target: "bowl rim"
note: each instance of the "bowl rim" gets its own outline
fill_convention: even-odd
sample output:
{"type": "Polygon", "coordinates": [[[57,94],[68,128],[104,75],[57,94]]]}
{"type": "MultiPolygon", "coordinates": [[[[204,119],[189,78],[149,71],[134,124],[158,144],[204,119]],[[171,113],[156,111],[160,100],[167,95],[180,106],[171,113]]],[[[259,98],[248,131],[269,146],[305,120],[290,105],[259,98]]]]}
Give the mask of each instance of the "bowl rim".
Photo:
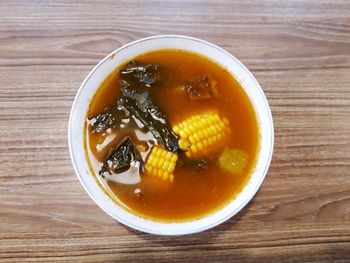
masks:
{"type": "MultiPolygon", "coordinates": [[[[68,141],[70,158],[72,162],[75,172],[81,184],[92,200],[106,213],[114,219],[123,224],[131,228],[147,233],[159,235],[174,236],[192,234],[200,232],[214,227],[228,220],[242,210],[255,196],[266,176],[271,163],[274,146],[274,127],[271,109],[264,93],[260,85],[253,75],[243,63],[230,53],[224,49],[208,41],[193,37],[184,35],[157,35],[139,39],[128,43],[111,52],[101,60],[99,62],[88,74],[80,86],[73,101],[69,118],[68,131],[68,141]],[[254,188],[239,206],[235,210],[223,217],[210,224],[195,228],[177,231],[160,231],[156,228],[152,229],[135,224],[120,217],[117,217],[108,210],[104,205],[101,200],[97,200],[84,180],[84,176],[81,172],[78,166],[74,155],[74,151],[72,133],[73,126],[72,122],[75,109],[78,107],[78,101],[83,89],[88,81],[97,70],[99,68],[109,59],[119,52],[132,46],[150,40],[160,39],[162,38],[172,38],[183,39],[198,42],[216,49],[239,65],[253,82],[255,87],[264,103],[264,106],[268,114],[269,124],[271,128],[269,132],[271,134],[268,157],[258,182],[254,183],[254,188]]],[[[151,222],[162,225],[169,225],[170,227],[174,227],[188,223],[197,221],[197,219],[188,221],[171,223],[165,222],[153,221],[152,219],[144,218],[145,221],[151,222]]],[[[201,220],[213,214],[215,214],[234,201],[238,197],[236,196],[220,209],[198,219],[201,220]]],[[[125,210],[125,212],[137,217],[140,217],[131,212],[127,211],[119,205],[115,204],[121,209],[125,210]]],[[[251,178],[249,178],[243,187],[241,193],[245,189],[251,178]]],[[[85,152],[84,150],[84,159],[87,163],[85,152]]],[[[258,156],[256,163],[262,157],[258,156]]],[[[218,63],[214,58],[207,57],[213,60],[218,63]]],[[[257,115],[259,115],[258,111],[254,108],[257,115]]],[[[251,176],[256,172],[253,169],[251,176]]],[[[93,176],[89,171],[88,176],[93,176]]],[[[187,52],[193,52],[188,49],[187,52]]],[[[95,93],[98,88],[96,86],[95,93]]],[[[262,126],[261,122],[258,126],[262,126]]],[[[260,149],[258,155],[262,151],[260,149]]],[[[243,88],[245,88],[242,83],[243,88]]]]}

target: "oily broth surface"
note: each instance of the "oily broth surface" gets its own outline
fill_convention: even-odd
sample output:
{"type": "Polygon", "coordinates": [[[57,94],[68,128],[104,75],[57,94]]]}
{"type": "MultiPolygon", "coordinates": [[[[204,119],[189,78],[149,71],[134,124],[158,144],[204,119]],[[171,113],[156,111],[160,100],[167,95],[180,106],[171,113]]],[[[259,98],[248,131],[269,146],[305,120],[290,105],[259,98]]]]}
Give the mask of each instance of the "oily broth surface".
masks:
{"type": "MultiPolygon", "coordinates": [[[[173,50],[163,50],[145,54],[135,58],[139,61],[158,64],[166,68],[168,76],[164,86],[151,93],[156,102],[167,115],[171,126],[193,114],[216,108],[221,115],[229,119],[232,133],[225,143],[228,147],[243,149],[248,153],[248,164],[244,174],[240,176],[230,174],[220,169],[216,161],[217,155],[210,156],[214,160],[204,174],[195,169],[177,167],[174,172],[175,179],[172,184],[159,181],[155,178],[145,175],[141,175],[141,183],[134,185],[126,185],[108,182],[107,194],[110,190],[123,205],[136,214],[162,221],[181,221],[201,217],[222,207],[241,191],[250,174],[255,162],[259,144],[259,132],[255,112],[248,98],[240,84],[224,69],[204,57],[191,53],[173,50]],[[179,88],[184,81],[200,76],[205,75],[218,82],[219,92],[219,97],[214,99],[191,101],[188,95],[179,88]],[[136,188],[141,189],[141,196],[134,193],[136,188]]],[[[92,116],[102,111],[106,106],[111,105],[118,99],[120,93],[118,83],[118,68],[101,84],[89,107],[88,116],[92,116]]],[[[96,146],[104,141],[104,136],[87,132],[88,147],[87,152],[93,172],[98,176],[98,172],[111,147],[117,145],[126,134],[119,133],[116,138],[112,141],[101,151],[96,151],[96,146]]],[[[183,154],[179,154],[179,159],[184,158],[183,154]]]]}

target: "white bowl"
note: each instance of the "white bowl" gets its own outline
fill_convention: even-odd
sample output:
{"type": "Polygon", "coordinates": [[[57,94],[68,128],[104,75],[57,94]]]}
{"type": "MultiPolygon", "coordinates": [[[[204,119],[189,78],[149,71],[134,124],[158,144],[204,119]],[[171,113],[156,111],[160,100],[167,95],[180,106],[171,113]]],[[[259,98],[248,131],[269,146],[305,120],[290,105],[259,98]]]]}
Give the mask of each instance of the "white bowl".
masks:
{"type": "Polygon", "coordinates": [[[85,190],[98,206],[113,218],[130,227],[144,232],[161,235],[181,235],[194,233],[209,229],[227,220],[240,211],[253,197],[263,182],[271,161],[274,141],[274,132],[272,116],[267,100],[259,84],[247,68],[236,58],[218,46],[202,40],[186,36],[168,35],[162,35],[142,39],[129,43],[114,51],[97,64],[85,79],[77,93],[71,111],[68,132],[69,147],[71,159],[76,173],[85,190]],[[227,205],[218,211],[200,219],[186,222],[166,223],[158,222],[136,216],[119,206],[99,187],[90,171],[85,155],[83,130],[87,111],[91,100],[96,91],[105,78],[118,66],[136,56],[147,52],[161,49],[172,49],[185,50],[198,53],[207,57],[224,67],[240,82],[251,101],[257,114],[260,131],[260,150],[256,166],[249,180],[242,191],[227,205]]]}

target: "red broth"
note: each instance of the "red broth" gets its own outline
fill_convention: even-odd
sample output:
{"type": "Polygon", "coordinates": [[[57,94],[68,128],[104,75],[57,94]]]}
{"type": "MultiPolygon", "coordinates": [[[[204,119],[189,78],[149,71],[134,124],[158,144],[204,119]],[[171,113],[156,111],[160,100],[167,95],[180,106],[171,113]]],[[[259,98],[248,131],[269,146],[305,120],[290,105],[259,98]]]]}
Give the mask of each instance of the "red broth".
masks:
{"type": "MultiPolygon", "coordinates": [[[[259,148],[259,130],[255,112],[249,99],[239,82],[222,67],[210,60],[198,54],[175,50],[160,50],[135,57],[137,61],[157,64],[166,69],[168,77],[162,88],[157,89],[153,94],[160,107],[165,111],[171,126],[194,114],[214,109],[227,118],[232,132],[224,141],[225,147],[243,150],[248,154],[247,162],[244,172],[238,175],[228,172],[220,167],[218,158],[224,147],[208,156],[211,161],[205,171],[196,169],[192,167],[176,167],[174,171],[174,181],[170,183],[161,181],[157,178],[141,173],[141,180],[138,184],[129,185],[107,181],[101,184],[105,191],[109,195],[120,205],[137,215],[159,221],[184,221],[202,217],[219,209],[229,202],[241,191],[254,168],[259,148]],[[187,93],[182,91],[180,87],[185,81],[204,75],[217,82],[218,97],[202,100],[191,100],[187,93]]],[[[86,124],[86,153],[93,173],[100,183],[98,171],[110,151],[111,147],[115,147],[125,136],[126,132],[120,132],[114,128],[115,136],[109,143],[105,143],[107,134],[92,133],[86,124]]],[[[113,105],[120,96],[119,81],[119,67],[106,78],[97,91],[90,104],[87,117],[93,116],[104,110],[108,106],[113,105]]],[[[126,131],[133,139],[138,140],[133,130],[126,131]]],[[[179,160],[185,158],[184,153],[179,153],[179,160]]]]}

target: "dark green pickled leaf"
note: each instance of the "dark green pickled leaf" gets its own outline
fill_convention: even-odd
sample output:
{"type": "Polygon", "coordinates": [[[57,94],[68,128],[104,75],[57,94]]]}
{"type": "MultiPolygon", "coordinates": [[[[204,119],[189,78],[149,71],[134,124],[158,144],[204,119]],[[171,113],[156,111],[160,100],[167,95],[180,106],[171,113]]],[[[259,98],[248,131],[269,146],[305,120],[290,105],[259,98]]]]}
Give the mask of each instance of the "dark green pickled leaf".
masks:
{"type": "MultiPolygon", "coordinates": [[[[110,154],[108,155],[99,172],[102,177],[106,176],[103,174],[107,173],[110,175],[124,172],[130,168],[131,162],[137,161],[143,164],[142,158],[140,154],[136,148],[131,141],[130,137],[126,137],[118,146],[111,150],[110,154]]],[[[140,166],[143,167],[143,165],[140,166]]]]}
{"type": "Polygon", "coordinates": [[[145,128],[149,130],[158,141],[162,145],[168,150],[174,152],[180,150],[178,143],[178,139],[170,127],[166,114],[157,106],[155,104],[151,97],[150,93],[146,89],[142,90],[138,89],[134,89],[129,83],[124,80],[120,80],[120,85],[122,96],[122,98],[118,100],[118,105],[125,107],[133,116],[135,118],[144,125],[145,128]]]}
{"type": "Polygon", "coordinates": [[[133,60],[120,70],[121,77],[131,83],[136,81],[148,87],[150,87],[156,83],[160,80],[160,66],[155,64],[144,64],[133,60]]]}
{"type": "Polygon", "coordinates": [[[88,119],[88,123],[91,129],[92,133],[98,132],[97,133],[103,132],[109,128],[115,126],[117,122],[117,116],[116,111],[110,108],[106,108],[104,111],[95,116],[88,119]]]}

